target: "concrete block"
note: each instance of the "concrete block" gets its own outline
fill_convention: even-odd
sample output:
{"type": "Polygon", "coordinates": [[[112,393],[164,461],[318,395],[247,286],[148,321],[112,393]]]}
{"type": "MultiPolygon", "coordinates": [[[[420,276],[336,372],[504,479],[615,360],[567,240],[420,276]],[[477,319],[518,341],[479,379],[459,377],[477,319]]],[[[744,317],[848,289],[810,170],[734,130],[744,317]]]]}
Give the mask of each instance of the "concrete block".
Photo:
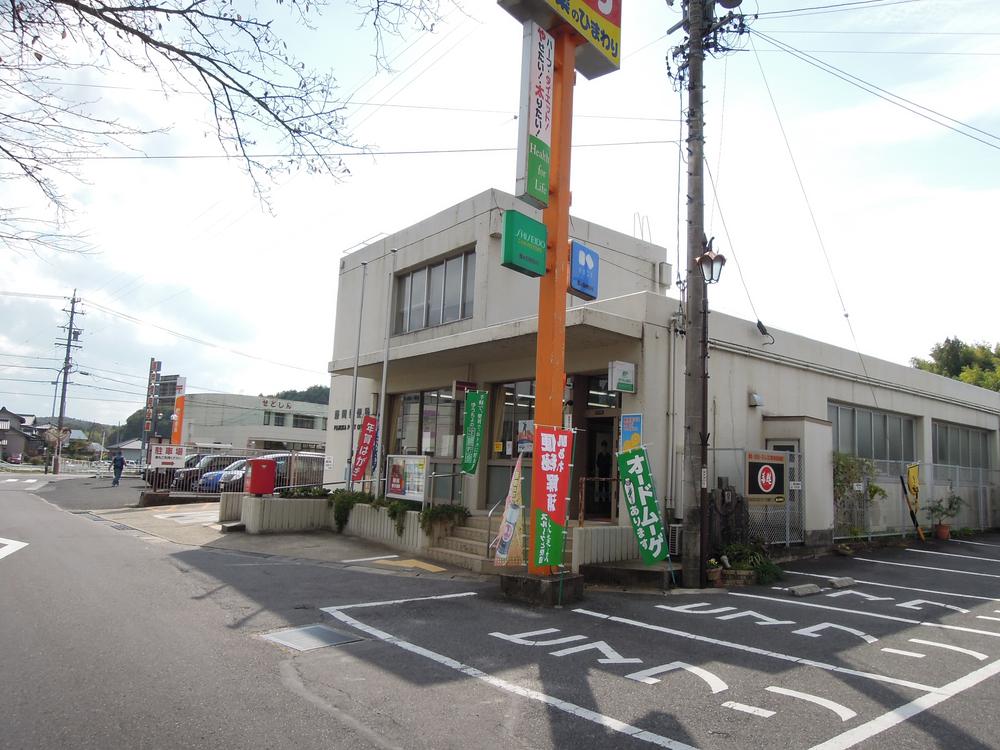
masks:
{"type": "Polygon", "coordinates": [[[855,579],[848,577],[840,577],[838,578],[834,578],[829,581],[830,586],[837,589],[844,588],[856,585],[855,579]]]}
{"type": "Polygon", "coordinates": [[[787,588],[788,593],[793,596],[800,597],[818,594],[821,589],[817,584],[813,583],[800,584],[802,585],[792,586],[787,588]]]}
{"type": "Polygon", "coordinates": [[[524,573],[500,573],[501,592],[508,598],[531,605],[552,607],[577,602],[583,598],[584,584],[584,577],[579,574],[567,573],[562,575],[544,576],[535,576],[524,573]]]}

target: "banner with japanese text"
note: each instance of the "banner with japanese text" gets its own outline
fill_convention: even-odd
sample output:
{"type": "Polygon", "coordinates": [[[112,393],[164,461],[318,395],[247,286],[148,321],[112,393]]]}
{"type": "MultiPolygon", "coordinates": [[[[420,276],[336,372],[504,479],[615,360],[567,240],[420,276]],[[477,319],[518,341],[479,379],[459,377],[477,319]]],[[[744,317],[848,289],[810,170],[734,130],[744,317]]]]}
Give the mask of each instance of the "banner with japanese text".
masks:
{"type": "Polygon", "coordinates": [[[627,511],[636,536],[643,561],[647,565],[652,565],[666,557],[668,552],[662,519],[659,511],[646,448],[641,446],[618,454],[619,480],[622,485],[627,511]]]}
{"type": "Polygon", "coordinates": [[[562,564],[567,516],[573,441],[573,430],[546,426],[535,425],[533,451],[534,459],[531,490],[534,538],[532,548],[534,555],[533,564],[537,566],[557,566],[562,564]]]}
{"type": "Polygon", "coordinates": [[[491,546],[495,547],[494,564],[498,567],[509,565],[523,565],[522,518],[523,503],[522,496],[522,462],[523,456],[519,455],[513,472],[509,489],[505,502],[503,517],[497,537],[493,540],[491,546]]]}
{"type": "Polygon", "coordinates": [[[358,481],[363,479],[373,450],[377,426],[377,419],[373,416],[364,416],[359,435],[357,448],[354,456],[352,470],[352,481],[358,481]]]}
{"type": "Polygon", "coordinates": [[[464,438],[461,471],[468,474],[472,474],[476,472],[480,457],[485,419],[488,391],[470,391],[465,394],[464,429],[464,438]]]}

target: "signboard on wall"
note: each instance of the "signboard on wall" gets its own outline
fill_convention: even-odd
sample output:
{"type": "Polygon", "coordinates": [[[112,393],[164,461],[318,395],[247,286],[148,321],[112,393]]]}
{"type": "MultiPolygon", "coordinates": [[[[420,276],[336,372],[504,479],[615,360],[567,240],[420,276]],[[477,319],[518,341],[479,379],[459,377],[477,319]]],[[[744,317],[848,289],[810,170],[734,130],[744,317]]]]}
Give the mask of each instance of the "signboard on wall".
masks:
{"type": "Polygon", "coordinates": [[[626,452],[642,446],[642,425],[643,423],[642,414],[636,413],[634,414],[621,414],[620,421],[619,452],[626,452]]]}
{"type": "Polygon", "coordinates": [[[531,277],[539,277],[546,274],[547,229],[545,225],[528,216],[513,210],[509,210],[504,213],[503,228],[503,243],[501,264],[505,267],[531,277]]]}
{"type": "Polygon", "coordinates": [[[151,468],[178,468],[183,467],[186,457],[187,446],[179,445],[155,444],[151,446],[150,461],[151,468]]]}
{"type": "Polygon", "coordinates": [[[620,361],[610,361],[608,369],[608,391],[636,394],[636,377],[635,373],[636,367],[635,363],[620,361]]]}
{"type": "Polygon", "coordinates": [[[422,456],[404,456],[387,456],[387,475],[388,481],[385,497],[423,502],[427,499],[426,494],[429,465],[427,458],[422,456]]]}
{"type": "Polygon", "coordinates": [[[464,423],[464,433],[461,472],[473,475],[477,469],[480,457],[483,435],[488,391],[473,391],[467,393],[465,402],[464,423]]]}
{"type": "Polygon", "coordinates": [[[545,208],[549,204],[555,43],[554,38],[536,23],[530,21],[524,24],[522,57],[521,99],[520,103],[516,189],[517,197],[538,208],[545,208]]]}
{"type": "Polygon", "coordinates": [[[786,485],[787,469],[786,471],[787,454],[782,452],[748,451],[746,455],[746,466],[747,486],[746,497],[751,500],[778,502],[783,502],[787,493],[786,485]]]}
{"type": "Polygon", "coordinates": [[[599,256],[596,251],[573,239],[570,249],[570,286],[567,293],[589,301],[598,298],[599,266],[599,256]]]}

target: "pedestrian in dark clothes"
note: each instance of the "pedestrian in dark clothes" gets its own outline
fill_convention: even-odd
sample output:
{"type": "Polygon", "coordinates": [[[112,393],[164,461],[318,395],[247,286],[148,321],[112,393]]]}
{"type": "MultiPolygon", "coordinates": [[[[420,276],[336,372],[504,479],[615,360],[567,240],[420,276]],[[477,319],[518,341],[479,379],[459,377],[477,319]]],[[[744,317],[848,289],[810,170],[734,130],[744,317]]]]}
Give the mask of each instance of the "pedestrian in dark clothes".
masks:
{"type": "Polygon", "coordinates": [[[112,466],[114,475],[112,486],[119,486],[120,481],[125,464],[125,460],[120,450],[115,456],[112,462],[112,466]]]}

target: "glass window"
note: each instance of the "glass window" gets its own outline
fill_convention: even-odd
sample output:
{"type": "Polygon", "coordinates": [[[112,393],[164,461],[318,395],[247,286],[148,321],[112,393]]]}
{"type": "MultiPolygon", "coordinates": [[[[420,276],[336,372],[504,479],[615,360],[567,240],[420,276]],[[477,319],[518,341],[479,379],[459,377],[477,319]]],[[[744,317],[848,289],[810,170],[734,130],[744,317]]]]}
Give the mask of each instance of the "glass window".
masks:
{"type": "Polygon", "coordinates": [[[408,331],[408,319],[410,278],[409,274],[397,277],[396,282],[396,294],[395,305],[396,313],[394,326],[394,330],[398,333],[402,333],[408,331]]]}
{"type": "Polygon", "coordinates": [[[315,429],[315,417],[311,415],[293,414],[292,426],[294,428],[315,429]]]}
{"type": "Polygon", "coordinates": [[[838,432],[838,407],[833,404],[828,404],[828,420],[830,421],[832,430],[832,443],[835,451],[839,447],[838,432]]]}
{"type": "Polygon", "coordinates": [[[915,460],[915,447],[914,424],[914,419],[903,418],[903,460],[907,461],[911,461],[915,460]]]}
{"type": "Polygon", "coordinates": [[[959,431],[959,457],[958,464],[961,466],[972,466],[970,452],[970,434],[968,430],[963,429],[959,431]]]}
{"type": "Polygon", "coordinates": [[[411,331],[421,329],[426,326],[426,302],[427,268],[412,272],[410,286],[410,298],[407,330],[411,331]]]}
{"type": "Polygon", "coordinates": [[[853,439],[855,434],[854,421],[854,414],[853,410],[845,408],[840,408],[838,416],[839,426],[838,435],[839,433],[838,451],[842,453],[854,454],[854,450],[853,439]]]}
{"type": "Polygon", "coordinates": [[[476,258],[475,251],[464,255],[464,272],[462,302],[462,319],[469,318],[473,316],[475,280],[476,258]]]}
{"type": "Polygon", "coordinates": [[[866,458],[873,458],[872,419],[872,412],[865,410],[857,410],[856,415],[857,441],[857,455],[866,458]]]}
{"type": "Polygon", "coordinates": [[[407,455],[419,454],[420,393],[411,393],[402,395],[402,405],[397,436],[398,440],[398,452],[407,455]]]}
{"type": "Polygon", "coordinates": [[[889,415],[887,418],[888,456],[889,460],[899,461],[902,460],[902,419],[898,416],[889,415]]]}
{"type": "Polygon", "coordinates": [[[534,411],[534,381],[521,381],[502,385],[496,397],[503,403],[498,403],[496,412],[501,417],[496,423],[493,443],[500,443],[501,451],[493,451],[492,456],[499,458],[516,458],[519,452],[524,452],[526,456],[531,456],[533,447],[534,411]]]}
{"type": "Polygon", "coordinates": [[[886,414],[873,414],[873,446],[874,458],[878,460],[884,460],[888,459],[886,423],[886,414]]]}
{"type": "Polygon", "coordinates": [[[959,445],[960,441],[958,428],[950,426],[948,430],[948,448],[947,452],[949,464],[957,465],[959,463],[960,451],[959,445]]]}
{"type": "Polygon", "coordinates": [[[421,444],[421,452],[428,455],[434,455],[436,451],[437,433],[438,391],[425,393],[423,397],[421,428],[422,439],[421,444]]]}
{"type": "Polygon", "coordinates": [[[444,285],[444,277],[445,271],[444,264],[438,264],[430,267],[430,273],[428,289],[428,298],[427,305],[428,311],[427,326],[439,325],[442,321],[442,316],[444,285]]]}
{"type": "Polygon", "coordinates": [[[286,415],[283,413],[274,413],[273,418],[273,425],[277,427],[281,427],[285,426],[286,422],[286,415]]]}
{"type": "Polygon", "coordinates": [[[271,419],[272,413],[269,411],[264,411],[263,416],[263,425],[271,425],[271,419]]]}
{"type": "Polygon", "coordinates": [[[459,319],[461,314],[462,270],[462,256],[447,260],[445,267],[445,287],[443,317],[443,322],[451,322],[459,319]]]}
{"type": "Polygon", "coordinates": [[[328,428],[328,418],[323,416],[322,421],[322,430],[326,431],[328,428]]]}

